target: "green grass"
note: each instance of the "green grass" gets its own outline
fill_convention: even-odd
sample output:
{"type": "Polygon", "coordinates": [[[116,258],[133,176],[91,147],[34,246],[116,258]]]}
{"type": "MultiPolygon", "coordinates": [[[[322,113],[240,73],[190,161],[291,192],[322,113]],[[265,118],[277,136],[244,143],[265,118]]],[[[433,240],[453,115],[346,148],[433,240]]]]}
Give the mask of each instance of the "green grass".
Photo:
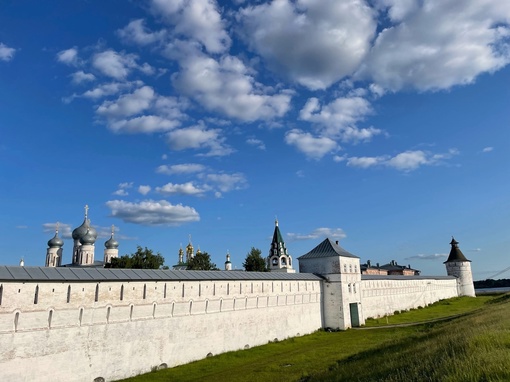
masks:
{"type": "MultiPolygon", "coordinates": [[[[287,381],[499,381],[510,380],[510,295],[498,298],[491,297],[472,299],[482,301],[476,308],[469,302],[450,300],[450,305],[443,303],[437,314],[443,313],[446,307],[456,306],[454,315],[471,310],[471,314],[445,321],[405,327],[381,328],[374,330],[352,330],[330,333],[320,331],[307,336],[299,337],[246,350],[227,353],[185,365],[143,375],[125,380],[130,382],[155,381],[287,381]],[[484,309],[472,310],[483,305],[484,309]]],[[[437,309],[432,306],[418,311],[437,309]]]]}
{"type": "Polygon", "coordinates": [[[448,317],[466,313],[483,307],[486,302],[494,299],[494,295],[483,295],[476,298],[464,297],[458,297],[439,301],[426,307],[426,309],[414,309],[407,311],[400,312],[396,314],[375,319],[370,319],[366,320],[365,326],[370,327],[400,324],[414,323],[448,317]]]}

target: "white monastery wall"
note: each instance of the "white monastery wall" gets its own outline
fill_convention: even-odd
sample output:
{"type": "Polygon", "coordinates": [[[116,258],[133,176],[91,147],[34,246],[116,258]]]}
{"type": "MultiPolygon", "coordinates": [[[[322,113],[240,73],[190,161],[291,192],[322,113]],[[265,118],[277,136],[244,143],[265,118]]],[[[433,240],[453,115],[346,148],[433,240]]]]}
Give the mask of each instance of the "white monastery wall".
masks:
{"type": "Polygon", "coordinates": [[[369,276],[369,278],[362,278],[361,283],[361,291],[362,311],[364,318],[375,318],[392,314],[396,311],[408,310],[412,308],[424,307],[434,302],[441,300],[458,296],[457,287],[457,279],[444,277],[440,278],[433,278],[400,276],[369,276]]]}
{"type": "Polygon", "coordinates": [[[99,376],[108,381],[143,373],[161,365],[170,367],[206,357],[209,353],[216,354],[264,344],[275,339],[281,340],[286,338],[310,333],[322,327],[321,314],[321,282],[317,280],[281,280],[237,281],[143,281],[119,282],[2,282],[0,286],[0,378],[1,382],[16,381],[92,381],[99,376]]]}

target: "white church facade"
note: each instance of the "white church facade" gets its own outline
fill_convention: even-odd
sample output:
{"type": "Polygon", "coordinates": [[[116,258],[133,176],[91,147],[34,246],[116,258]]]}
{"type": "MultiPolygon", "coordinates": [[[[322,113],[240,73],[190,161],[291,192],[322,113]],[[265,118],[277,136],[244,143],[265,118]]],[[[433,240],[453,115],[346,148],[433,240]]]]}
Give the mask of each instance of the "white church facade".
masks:
{"type": "MultiPolygon", "coordinates": [[[[93,245],[96,239],[86,213],[83,229],[74,234],[73,262],[84,263],[66,267],[61,266],[62,248],[57,232],[49,245],[46,267],[0,266],[0,381],[110,381],[150,371],[155,368],[171,367],[228,351],[244,349],[273,341],[311,333],[321,328],[344,329],[363,325],[366,319],[426,305],[442,299],[463,295],[474,296],[470,264],[452,238],[450,255],[446,262],[447,276],[431,276],[361,275],[360,258],[348,252],[328,238],[299,258],[299,272],[295,272],[295,263],[285,247],[277,223],[267,260],[272,272],[112,269],[90,266],[94,261],[87,245],[93,245]]],[[[107,250],[118,249],[112,230],[110,248],[105,244],[105,260],[107,250]]]]}

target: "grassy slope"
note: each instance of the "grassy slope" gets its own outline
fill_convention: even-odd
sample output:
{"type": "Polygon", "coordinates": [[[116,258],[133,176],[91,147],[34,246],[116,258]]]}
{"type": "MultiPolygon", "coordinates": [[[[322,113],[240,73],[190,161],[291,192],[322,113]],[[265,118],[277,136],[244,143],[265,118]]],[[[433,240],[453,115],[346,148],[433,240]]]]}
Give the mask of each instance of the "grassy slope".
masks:
{"type": "MultiPolygon", "coordinates": [[[[319,332],[309,335],[242,351],[228,353],[189,364],[129,379],[133,382],[148,381],[198,381],[207,380],[227,382],[232,381],[291,381],[304,380],[373,381],[377,380],[398,381],[440,381],[499,380],[487,378],[482,375],[497,375],[499,368],[504,380],[510,380],[510,374],[504,370],[510,368],[510,303],[499,304],[487,304],[486,308],[474,314],[447,322],[410,327],[388,328],[373,330],[351,330],[334,333],[319,332]],[[460,359],[472,366],[468,372],[482,377],[471,379],[462,376],[463,368],[458,371],[455,366],[460,359]],[[486,374],[474,374],[484,368],[480,366],[487,366],[486,374]],[[449,370],[457,370],[450,380],[449,370]],[[389,375],[392,379],[385,379],[389,375]]],[[[399,314],[401,319],[417,319],[412,315],[432,309],[437,309],[436,315],[455,314],[471,310],[487,301],[488,297],[475,299],[465,298],[449,300],[450,304],[438,304],[433,307],[399,314]]],[[[425,319],[420,316],[418,320],[435,318],[428,314],[425,319]]]]}

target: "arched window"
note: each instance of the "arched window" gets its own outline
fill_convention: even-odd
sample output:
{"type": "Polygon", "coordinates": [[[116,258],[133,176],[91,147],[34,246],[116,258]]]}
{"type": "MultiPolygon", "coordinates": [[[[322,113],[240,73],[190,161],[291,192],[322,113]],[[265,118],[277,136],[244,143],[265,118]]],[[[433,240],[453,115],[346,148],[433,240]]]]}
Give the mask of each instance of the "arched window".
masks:
{"type": "Polygon", "coordinates": [[[71,302],[70,301],[71,295],[71,286],[69,285],[67,289],[67,303],[71,302]]]}
{"type": "Polygon", "coordinates": [[[282,257],[281,259],[281,263],[284,267],[286,265],[286,261],[285,257],[282,257]]]}
{"type": "Polygon", "coordinates": [[[79,324],[81,327],[82,323],[84,309],[82,308],[80,308],[79,313],[79,324]]]}
{"type": "Polygon", "coordinates": [[[276,258],[273,258],[272,263],[273,266],[278,266],[278,258],[274,257],[276,258]]]}
{"type": "Polygon", "coordinates": [[[15,313],[14,322],[14,327],[15,333],[18,329],[19,317],[20,313],[18,312],[15,313]]]}
{"type": "Polygon", "coordinates": [[[2,303],[3,289],[3,285],[0,284],[0,307],[2,303]]]}
{"type": "Polygon", "coordinates": [[[155,318],[156,310],[156,303],[153,303],[153,306],[152,317],[155,318]]]}
{"type": "Polygon", "coordinates": [[[110,315],[111,311],[111,307],[109,305],[107,308],[106,319],[107,323],[109,323],[110,315]]]}
{"type": "Polygon", "coordinates": [[[120,296],[120,301],[123,301],[124,295],[124,285],[121,285],[120,296]]]}
{"type": "Polygon", "coordinates": [[[99,292],[99,284],[96,284],[95,295],[95,302],[98,302],[99,292]]]}
{"type": "Polygon", "coordinates": [[[144,284],[143,293],[143,299],[146,299],[146,284],[144,284]]]}
{"type": "Polygon", "coordinates": [[[134,307],[132,304],[130,307],[130,315],[129,319],[132,320],[134,307]]]}
{"type": "Polygon", "coordinates": [[[164,287],[164,298],[168,297],[167,296],[167,285],[165,282],[164,287]]]}

